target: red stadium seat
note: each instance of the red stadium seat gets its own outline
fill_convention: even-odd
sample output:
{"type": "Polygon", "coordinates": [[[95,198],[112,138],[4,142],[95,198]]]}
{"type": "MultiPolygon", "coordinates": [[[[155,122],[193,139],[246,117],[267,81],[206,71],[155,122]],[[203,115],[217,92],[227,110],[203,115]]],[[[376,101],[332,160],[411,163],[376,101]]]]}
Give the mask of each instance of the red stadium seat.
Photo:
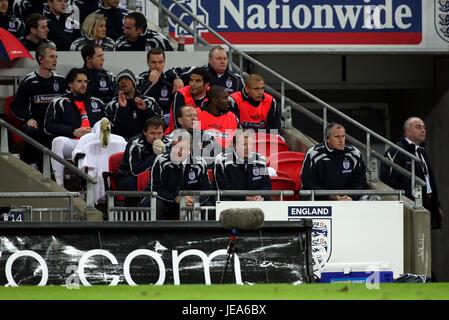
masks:
{"type": "MultiPolygon", "coordinates": [[[[116,178],[118,171],[120,165],[124,154],[124,152],[118,152],[114,154],[112,154],[109,158],[109,171],[105,172],[103,172],[104,184],[106,192],[107,191],[112,191],[117,190],[117,183],[116,178]]],[[[120,197],[116,197],[116,200],[121,201],[125,200],[123,196],[118,196],[120,197]]]]}
{"type": "Polygon", "coordinates": [[[137,175],[137,191],[145,191],[145,190],[148,185],[151,178],[151,171],[146,170],[137,175]]]}
{"type": "Polygon", "coordinates": [[[207,170],[209,182],[210,184],[214,184],[215,183],[214,178],[214,174],[213,169],[210,168],[208,169],[207,170]]]}
{"type": "Polygon", "coordinates": [[[264,133],[257,133],[256,137],[255,146],[255,150],[259,153],[267,157],[274,153],[276,153],[284,151],[288,151],[288,146],[285,141],[281,136],[277,135],[270,134],[264,133]]]}
{"type": "MultiPolygon", "coordinates": [[[[295,181],[287,177],[275,176],[271,176],[270,178],[272,186],[272,190],[290,190],[295,191],[297,190],[295,181]]],[[[295,195],[291,196],[284,196],[283,199],[286,200],[290,200],[294,201],[299,200],[299,195],[295,193],[295,195]]],[[[280,201],[280,196],[272,196],[272,200],[280,201]]]]}
{"type": "MultiPolygon", "coordinates": [[[[22,130],[22,126],[24,125],[24,122],[16,118],[11,112],[11,106],[13,102],[15,97],[13,96],[7,96],[5,102],[5,111],[4,109],[5,115],[5,120],[12,125],[17,128],[21,130],[22,130]]],[[[13,142],[22,144],[25,142],[23,138],[13,133],[12,132],[11,137],[13,142]]]]}
{"type": "Polygon", "coordinates": [[[279,176],[286,174],[295,182],[296,186],[295,190],[299,190],[301,187],[301,179],[300,175],[304,158],[304,153],[300,152],[293,152],[281,152],[270,156],[267,162],[267,166],[273,167],[277,171],[279,176]],[[280,171],[283,174],[279,174],[280,171]]]}

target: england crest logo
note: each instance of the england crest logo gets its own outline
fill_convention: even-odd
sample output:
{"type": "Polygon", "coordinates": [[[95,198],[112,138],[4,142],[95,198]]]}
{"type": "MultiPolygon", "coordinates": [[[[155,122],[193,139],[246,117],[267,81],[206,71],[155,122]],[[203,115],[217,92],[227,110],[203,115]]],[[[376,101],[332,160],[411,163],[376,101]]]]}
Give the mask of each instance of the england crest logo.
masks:
{"type": "Polygon", "coordinates": [[[226,83],[226,87],[231,88],[233,83],[232,80],[233,79],[228,78],[230,79],[227,79],[226,83]]]}
{"type": "Polygon", "coordinates": [[[195,172],[191,171],[190,171],[188,175],[190,181],[191,179],[191,181],[195,180],[195,172]]]}
{"type": "Polygon", "coordinates": [[[435,23],[435,28],[438,34],[444,41],[449,42],[449,0],[435,0],[434,6],[435,8],[435,15],[434,19],[435,23]]]}
{"type": "Polygon", "coordinates": [[[55,83],[54,81],[53,86],[54,91],[59,91],[59,85],[56,81],[55,83]]]}
{"type": "Polygon", "coordinates": [[[105,79],[103,77],[100,81],[100,83],[99,83],[101,87],[104,87],[102,88],[106,87],[107,84],[105,79]]]}
{"type": "Polygon", "coordinates": [[[313,221],[312,236],[312,247],[313,269],[314,272],[321,270],[330,258],[332,250],[331,241],[332,220],[329,218],[315,219],[314,217],[313,221]]]}
{"type": "Polygon", "coordinates": [[[344,160],[343,163],[343,168],[346,170],[350,168],[350,164],[349,160],[344,160]]]}
{"type": "Polygon", "coordinates": [[[161,93],[161,97],[167,97],[168,93],[168,91],[166,87],[164,87],[163,89],[162,87],[161,93]]]}
{"type": "Polygon", "coordinates": [[[260,172],[259,168],[258,167],[254,167],[253,170],[253,175],[255,176],[259,176],[260,172]]]}

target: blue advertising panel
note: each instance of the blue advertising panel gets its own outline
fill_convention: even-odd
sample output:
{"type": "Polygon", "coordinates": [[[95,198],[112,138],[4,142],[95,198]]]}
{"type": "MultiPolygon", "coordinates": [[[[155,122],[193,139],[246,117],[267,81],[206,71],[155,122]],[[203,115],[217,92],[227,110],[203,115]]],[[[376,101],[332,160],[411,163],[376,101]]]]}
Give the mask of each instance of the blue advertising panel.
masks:
{"type": "MultiPolygon", "coordinates": [[[[261,45],[419,45],[423,39],[423,5],[422,0],[269,0],[220,0],[214,1],[198,0],[177,1],[182,3],[221,35],[233,44],[261,45]]],[[[163,0],[164,4],[185,23],[193,28],[192,19],[170,0],[163,0]]],[[[219,40],[207,31],[204,27],[198,26],[198,33],[212,44],[219,44],[219,40]]],[[[170,34],[176,38],[185,31],[171,21],[170,26],[170,34]]],[[[186,36],[188,44],[190,39],[186,36]]]]}

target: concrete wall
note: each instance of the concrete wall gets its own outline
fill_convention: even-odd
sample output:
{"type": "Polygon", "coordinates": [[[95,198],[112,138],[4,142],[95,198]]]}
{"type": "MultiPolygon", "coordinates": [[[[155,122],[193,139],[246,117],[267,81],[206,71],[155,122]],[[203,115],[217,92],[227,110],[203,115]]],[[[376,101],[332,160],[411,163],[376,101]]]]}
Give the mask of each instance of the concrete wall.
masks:
{"type": "MultiPolygon", "coordinates": [[[[59,186],[53,181],[43,181],[43,177],[41,173],[31,167],[13,155],[0,155],[0,175],[2,178],[0,181],[0,192],[64,192],[68,191],[59,186]]],[[[68,200],[64,199],[34,198],[24,198],[20,199],[6,198],[0,198],[0,206],[18,206],[29,205],[35,208],[59,208],[68,207],[68,200]]],[[[79,198],[74,198],[74,209],[77,220],[98,221],[103,221],[103,214],[97,210],[87,211],[85,201],[79,198]]],[[[36,220],[37,216],[32,219],[36,220]]]]}

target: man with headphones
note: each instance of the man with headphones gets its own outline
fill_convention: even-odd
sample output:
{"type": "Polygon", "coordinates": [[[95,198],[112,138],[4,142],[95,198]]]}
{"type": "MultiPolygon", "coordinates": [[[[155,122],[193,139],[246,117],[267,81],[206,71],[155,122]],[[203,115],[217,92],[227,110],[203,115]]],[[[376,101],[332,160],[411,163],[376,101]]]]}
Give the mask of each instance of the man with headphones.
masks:
{"type": "MultiPolygon", "coordinates": [[[[345,128],[339,123],[333,122],[328,124],[326,131],[326,141],[312,147],[308,150],[304,160],[301,175],[303,190],[362,190],[367,189],[366,172],[366,166],[361,153],[358,149],[351,145],[346,144],[345,137],[345,128]]],[[[350,196],[344,194],[322,197],[321,199],[325,200],[348,201],[354,200],[350,196]]]]}
{"type": "MultiPolygon", "coordinates": [[[[12,106],[12,113],[19,119],[25,122],[22,131],[27,134],[39,142],[49,147],[51,143],[51,137],[44,133],[44,120],[47,108],[51,101],[65,93],[65,80],[63,76],[56,73],[55,71],[57,64],[57,52],[54,44],[46,42],[41,42],[36,49],[35,57],[39,65],[38,69],[28,74],[21,78],[18,89],[15,96],[15,100],[12,106]]],[[[36,163],[40,169],[42,162],[42,154],[28,144],[26,144],[24,155],[26,156],[25,161],[30,164],[36,163]]]]}

